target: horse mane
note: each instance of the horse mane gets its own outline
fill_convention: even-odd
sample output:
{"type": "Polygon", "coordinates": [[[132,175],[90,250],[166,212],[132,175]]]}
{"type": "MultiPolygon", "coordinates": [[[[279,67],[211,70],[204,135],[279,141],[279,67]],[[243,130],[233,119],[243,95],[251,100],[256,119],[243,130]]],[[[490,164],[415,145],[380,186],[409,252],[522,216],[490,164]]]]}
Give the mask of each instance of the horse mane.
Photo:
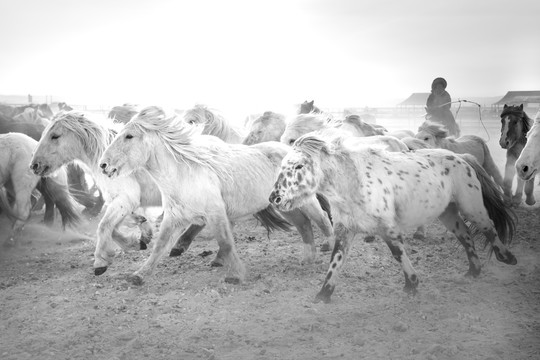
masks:
{"type": "Polygon", "coordinates": [[[184,122],[175,115],[171,116],[167,116],[161,107],[153,106],[149,106],[140,111],[130,122],[127,126],[134,126],[144,133],[153,132],[165,147],[167,151],[171,154],[177,163],[183,163],[190,167],[195,164],[209,169],[222,178],[229,177],[227,170],[223,167],[223,163],[222,159],[223,155],[221,150],[213,147],[201,147],[194,144],[195,138],[202,134],[203,126],[192,126],[184,122]]]}
{"type": "Polygon", "coordinates": [[[271,120],[275,118],[279,120],[282,120],[285,124],[285,116],[281,114],[270,111],[265,111],[262,116],[256,119],[257,121],[261,121],[264,125],[267,125],[271,120]]]}
{"type": "Polygon", "coordinates": [[[302,136],[294,142],[293,149],[297,149],[307,154],[311,157],[315,156],[319,154],[323,151],[328,152],[328,144],[325,140],[320,137],[316,135],[309,134],[302,136]]]}
{"type": "Polygon", "coordinates": [[[533,123],[533,119],[529,117],[523,109],[523,105],[518,106],[516,105],[506,105],[506,103],[500,116],[502,118],[509,115],[512,116],[516,116],[521,119],[523,124],[522,129],[522,136],[526,135],[532,126],[533,123]]]}
{"type": "Polygon", "coordinates": [[[289,121],[287,126],[289,129],[294,131],[303,130],[307,127],[312,127],[310,126],[314,124],[318,129],[330,128],[328,127],[335,128],[340,126],[342,121],[335,120],[322,113],[309,113],[307,114],[299,114],[294,117],[289,121]]]}
{"type": "Polygon", "coordinates": [[[346,123],[351,125],[355,128],[361,133],[365,134],[368,133],[367,135],[384,135],[384,131],[381,130],[376,128],[372,125],[362,120],[363,119],[359,116],[361,115],[354,114],[353,114],[346,116],[342,123],[346,123]]]}
{"type": "Polygon", "coordinates": [[[73,110],[66,112],[62,111],[56,114],[52,119],[50,123],[45,129],[43,133],[48,133],[50,129],[57,125],[61,126],[74,133],[79,138],[86,153],[90,158],[92,164],[97,164],[99,159],[104,151],[106,146],[111,143],[117,131],[111,121],[110,126],[100,124],[95,120],[90,120],[84,113],[73,110]]]}
{"type": "Polygon", "coordinates": [[[444,125],[428,120],[427,120],[418,128],[418,132],[424,131],[436,137],[437,138],[447,138],[449,134],[448,130],[444,125]]]}
{"type": "Polygon", "coordinates": [[[184,119],[185,119],[191,116],[196,117],[200,123],[205,125],[203,133],[206,134],[215,136],[225,141],[235,136],[239,138],[243,138],[242,134],[228,123],[224,116],[214,109],[202,104],[196,104],[193,108],[185,111],[183,115],[184,119]]]}

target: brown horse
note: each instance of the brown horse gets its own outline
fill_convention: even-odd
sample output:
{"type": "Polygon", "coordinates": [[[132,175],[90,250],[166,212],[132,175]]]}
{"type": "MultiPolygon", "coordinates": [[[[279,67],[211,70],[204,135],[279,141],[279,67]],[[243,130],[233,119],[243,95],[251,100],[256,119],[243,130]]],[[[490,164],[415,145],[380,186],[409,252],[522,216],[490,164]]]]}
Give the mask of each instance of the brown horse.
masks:
{"type": "Polygon", "coordinates": [[[499,143],[502,148],[507,150],[505,172],[503,183],[504,194],[513,200],[511,202],[517,205],[521,203],[522,194],[525,190],[526,200],[526,204],[531,205],[535,205],[534,190],[534,179],[525,181],[518,177],[516,191],[512,197],[512,188],[513,180],[516,174],[515,164],[527,142],[526,136],[532,125],[533,121],[523,110],[523,103],[519,106],[507,105],[505,103],[502,113],[500,114],[502,126],[501,129],[501,135],[499,143]]]}

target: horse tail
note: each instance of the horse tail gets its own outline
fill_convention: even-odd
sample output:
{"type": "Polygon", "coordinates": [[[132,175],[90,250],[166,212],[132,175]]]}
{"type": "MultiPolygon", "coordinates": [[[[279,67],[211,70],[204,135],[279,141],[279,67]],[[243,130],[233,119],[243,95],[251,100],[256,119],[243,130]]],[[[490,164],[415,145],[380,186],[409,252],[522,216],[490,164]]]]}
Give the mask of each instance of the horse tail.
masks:
{"type": "Polygon", "coordinates": [[[318,193],[317,192],[316,197],[323,211],[324,210],[325,211],[329,219],[331,224],[333,225],[333,220],[331,212],[331,207],[327,199],[324,195],[318,193]]]}
{"type": "Polygon", "coordinates": [[[503,187],[503,179],[500,171],[494,160],[486,143],[482,139],[481,143],[483,147],[484,155],[484,161],[483,166],[486,171],[501,188],[503,187]]]}
{"type": "MultiPolygon", "coordinates": [[[[462,158],[475,170],[477,177],[481,184],[481,188],[484,205],[488,212],[489,217],[493,222],[498,235],[503,244],[510,244],[514,236],[517,222],[517,217],[515,213],[507,204],[504,200],[504,196],[500,188],[495,183],[490,176],[478,162],[475,157],[469,154],[461,154],[462,158]]],[[[485,245],[486,247],[488,244],[487,238],[485,245]]]]}
{"type": "Polygon", "coordinates": [[[58,209],[62,218],[62,226],[64,230],[67,225],[73,226],[79,224],[81,219],[79,213],[75,208],[75,201],[69,192],[68,187],[57,182],[53,179],[48,177],[42,177],[38,183],[38,189],[43,195],[43,196],[52,200],[58,209]]]}
{"type": "Polygon", "coordinates": [[[260,211],[253,215],[261,224],[267,231],[268,235],[274,230],[278,230],[278,229],[286,231],[291,231],[291,224],[282,217],[275,209],[272,205],[268,205],[266,208],[260,211]]]}

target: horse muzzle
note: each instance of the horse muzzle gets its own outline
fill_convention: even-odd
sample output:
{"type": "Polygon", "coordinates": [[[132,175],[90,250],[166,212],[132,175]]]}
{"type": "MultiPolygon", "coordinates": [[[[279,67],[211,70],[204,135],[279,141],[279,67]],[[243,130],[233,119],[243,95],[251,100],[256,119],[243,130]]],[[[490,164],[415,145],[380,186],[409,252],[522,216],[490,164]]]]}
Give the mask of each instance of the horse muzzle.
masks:
{"type": "Polygon", "coordinates": [[[526,181],[530,180],[531,179],[536,175],[537,171],[537,169],[532,168],[525,164],[521,165],[516,164],[517,175],[522,179],[526,181]]]}
{"type": "Polygon", "coordinates": [[[114,177],[115,176],[119,174],[118,168],[112,166],[105,162],[101,162],[99,166],[102,171],[102,173],[106,175],[110,178],[114,177]]]}
{"type": "Polygon", "coordinates": [[[34,161],[34,162],[30,164],[30,168],[36,176],[46,176],[49,171],[50,167],[47,165],[45,165],[38,161],[34,161]]]}

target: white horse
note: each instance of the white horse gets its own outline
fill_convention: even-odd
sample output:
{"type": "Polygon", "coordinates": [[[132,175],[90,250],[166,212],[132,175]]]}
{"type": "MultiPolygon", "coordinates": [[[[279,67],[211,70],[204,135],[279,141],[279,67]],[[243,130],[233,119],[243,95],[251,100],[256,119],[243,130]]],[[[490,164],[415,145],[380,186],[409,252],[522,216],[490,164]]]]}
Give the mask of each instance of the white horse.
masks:
{"type": "MultiPolygon", "coordinates": [[[[116,137],[103,154],[100,161],[103,172],[113,179],[118,179],[140,169],[145,169],[155,181],[163,196],[164,217],[150,258],[128,279],[135,284],[141,284],[144,277],[150,275],[165,252],[170,238],[176,238],[185,226],[191,225],[185,232],[197,233],[208,225],[219,245],[216,263],[225,266],[227,271],[226,282],[236,283],[244,281],[245,269],[237,254],[232,233],[232,222],[248,215],[257,214],[268,228],[285,228],[283,220],[275,211],[267,200],[282,159],[288,150],[288,146],[275,142],[268,142],[250,146],[226,143],[216,137],[197,134],[200,128],[187,125],[174,117],[167,117],[160,107],[147,107],[135,116],[116,137]]],[[[333,233],[330,221],[319,205],[314,196],[298,211],[280,213],[295,225],[301,234],[311,230],[310,218],[315,219],[327,237],[333,233]]],[[[312,257],[311,251],[315,251],[311,236],[311,243],[305,243],[305,256],[312,257]]],[[[184,246],[180,237],[171,252],[184,246]]]]}
{"type": "Polygon", "coordinates": [[[62,169],[56,173],[54,177],[45,179],[33,174],[28,167],[32,155],[32,151],[38,142],[25,134],[15,132],[0,135],[0,206],[13,220],[12,229],[7,241],[15,243],[19,234],[30,215],[31,207],[31,197],[34,189],[39,190],[45,200],[46,208],[44,222],[50,226],[54,220],[54,205],[58,208],[62,218],[63,226],[76,224],[81,220],[73,198],[69,194],[66,171],[62,169]],[[13,199],[13,207],[5,196],[10,194],[13,199]],[[3,188],[7,189],[7,194],[3,193],[3,188]]]}
{"type": "Polygon", "coordinates": [[[489,148],[484,140],[478,136],[474,135],[464,135],[457,138],[450,137],[447,129],[443,124],[430,121],[426,121],[418,128],[418,132],[415,137],[427,143],[432,148],[437,148],[446,149],[459,154],[463,154],[467,153],[473,155],[486,171],[499,186],[503,187],[503,178],[500,171],[492,157],[489,148]]]}
{"type": "Polygon", "coordinates": [[[248,134],[243,141],[243,144],[247,145],[251,145],[262,142],[269,141],[279,141],[285,129],[286,125],[285,116],[271,111],[266,111],[264,114],[258,117],[249,124],[248,134]]]}
{"type": "Polygon", "coordinates": [[[533,125],[527,133],[527,142],[517,160],[515,166],[518,176],[525,181],[533,179],[539,172],[540,168],[540,109],[536,115],[533,125]]]}
{"type": "Polygon", "coordinates": [[[76,161],[92,174],[100,190],[102,191],[106,206],[106,211],[98,225],[94,264],[95,275],[102,275],[111,263],[115,252],[113,242],[126,251],[135,245],[120,232],[119,228],[126,217],[133,217],[139,225],[141,232],[139,245],[143,250],[152,237],[152,229],[144,217],[132,213],[142,206],[161,206],[161,194],[149,176],[142,171],[137,171],[126,177],[115,179],[110,179],[101,173],[98,162],[105,148],[109,144],[116,133],[114,129],[107,126],[91,120],[80,112],[73,111],[58,113],[45,130],[32,156],[31,167],[35,174],[41,176],[49,176],[54,173],[64,165],[76,161]]]}
{"type": "Polygon", "coordinates": [[[401,265],[405,275],[405,291],[415,293],[419,279],[405,252],[402,233],[410,228],[430,223],[437,218],[455,235],[465,248],[469,261],[469,275],[476,276],[480,273],[480,264],[469,229],[461,216],[465,217],[485,235],[498,260],[510,264],[516,264],[516,259],[504,245],[512,240],[515,228],[515,216],[504,203],[502,193],[472,156],[467,154],[462,156],[440,149],[428,149],[411,152],[391,152],[359,144],[350,144],[350,139],[337,139],[331,144],[318,137],[307,135],[295,141],[293,149],[282,161],[282,168],[269,199],[281,210],[289,210],[302,205],[304,200],[318,191],[327,197],[334,213],[335,231],[335,243],[330,266],[322,288],[315,299],[329,302],[335,287],[335,278],[345,261],[354,235],[358,233],[378,233],[388,245],[394,257],[401,265]]]}
{"type": "Polygon", "coordinates": [[[205,105],[197,104],[193,108],[186,110],[183,114],[183,121],[191,125],[200,125],[204,127],[202,134],[212,135],[217,137],[228,143],[242,143],[244,138],[243,130],[231,125],[218,111],[205,105]]]}

